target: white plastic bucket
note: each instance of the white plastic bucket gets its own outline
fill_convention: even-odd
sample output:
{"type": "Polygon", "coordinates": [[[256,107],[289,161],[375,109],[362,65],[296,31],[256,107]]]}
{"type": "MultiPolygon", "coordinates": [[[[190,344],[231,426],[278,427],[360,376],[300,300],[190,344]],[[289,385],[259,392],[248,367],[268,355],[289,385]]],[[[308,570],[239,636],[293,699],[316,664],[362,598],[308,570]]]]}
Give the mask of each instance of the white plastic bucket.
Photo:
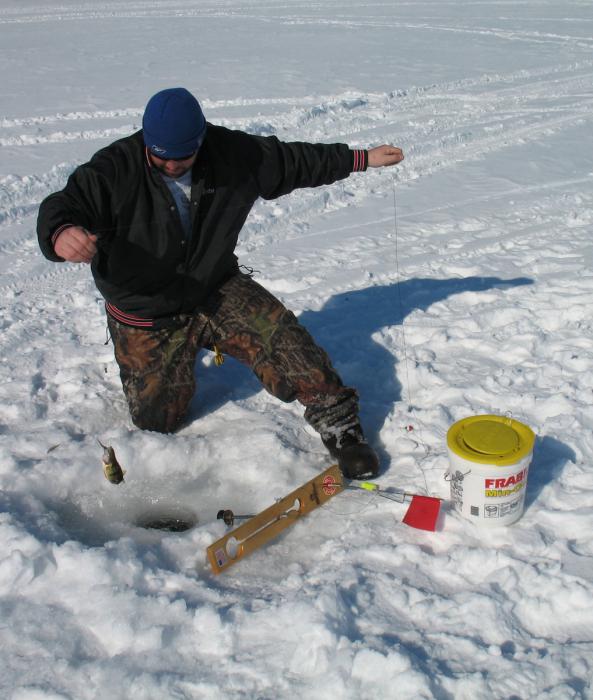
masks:
{"type": "Polygon", "coordinates": [[[493,415],[471,416],[458,422],[448,430],[447,439],[450,466],[447,475],[451,489],[451,498],[456,509],[467,519],[480,526],[489,527],[508,525],[518,520],[523,514],[528,471],[532,457],[535,435],[529,427],[511,418],[493,415]]]}

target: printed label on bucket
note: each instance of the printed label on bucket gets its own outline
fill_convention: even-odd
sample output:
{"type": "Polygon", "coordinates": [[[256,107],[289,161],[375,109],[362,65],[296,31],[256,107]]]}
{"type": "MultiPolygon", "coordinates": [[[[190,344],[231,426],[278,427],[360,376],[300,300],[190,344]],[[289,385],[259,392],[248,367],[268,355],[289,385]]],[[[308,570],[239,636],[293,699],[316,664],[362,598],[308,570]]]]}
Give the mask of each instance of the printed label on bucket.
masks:
{"type": "Polygon", "coordinates": [[[518,464],[507,467],[498,467],[494,465],[470,464],[451,455],[452,464],[448,474],[453,504],[457,511],[476,524],[484,526],[498,526],[511,524],[520,518],[523,511],[529,464],[527,458],[518,464]]]}
{"type": "Polygon", "coordinates": [[[465,476],[471,472],[465,474],[458,470],[454,472],[449,472],[449,476],[451,493],[451,498],[455,506],[459,510],[461,510],[463,506],[463,483],[465,476]]]}
{"type": "Polygon", "coordinates": [[[520,512],[522,497],[512,501],[496,505],[490,504],[484,506],[484,518],[505,518],[510,515],[511,516],[520,512]]]}
{"type": "Polygon", "coordinates": [[[485,498],[491,498],[508,497],[522,490],[525,486],[527,474],[527,467],[516,474],[513,474],[506,478],[487,478],[484,480],[485,498]]]}
{"type": "MultiPolygon", "coordinates": [[[[488,519],[495,518],[505,518],[520,513],[523,496],[514,500],[496,505],[494,504],[487,504],[483,506],[483,517],[488,519]]],[[[480,517],[480,506],[470,505],[470,513],[472,517],[480,517]]]]}

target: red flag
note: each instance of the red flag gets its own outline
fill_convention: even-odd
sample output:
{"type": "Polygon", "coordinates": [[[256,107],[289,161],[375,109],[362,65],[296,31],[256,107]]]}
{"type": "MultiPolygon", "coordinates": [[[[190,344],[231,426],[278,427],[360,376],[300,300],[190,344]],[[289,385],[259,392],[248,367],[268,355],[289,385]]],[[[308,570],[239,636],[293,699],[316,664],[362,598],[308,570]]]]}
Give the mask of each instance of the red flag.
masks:
{"type": "Polygon", "coordinates": [[[407,511],[403,519],[403,523],[416,528],[431,531],[435,531],[441,504],[441,500],[437,498],[418,495],[414,495],[407,511]]]}

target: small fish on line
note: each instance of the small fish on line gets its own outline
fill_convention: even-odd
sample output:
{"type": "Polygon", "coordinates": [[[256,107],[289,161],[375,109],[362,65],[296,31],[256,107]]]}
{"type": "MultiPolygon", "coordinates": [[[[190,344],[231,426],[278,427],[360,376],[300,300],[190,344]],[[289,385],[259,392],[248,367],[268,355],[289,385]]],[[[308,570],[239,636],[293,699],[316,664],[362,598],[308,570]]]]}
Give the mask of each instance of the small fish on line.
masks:
{"type": "Polygon", "coordinates": [[[99,445],[103,448],[102,462],[103,464],[103,471],[106,478],[110,483],[119,484],[124,481],[124,476],[125,472],[120,465],[116,457],[112,446],[106,446],[98,440],[99,445]]]}

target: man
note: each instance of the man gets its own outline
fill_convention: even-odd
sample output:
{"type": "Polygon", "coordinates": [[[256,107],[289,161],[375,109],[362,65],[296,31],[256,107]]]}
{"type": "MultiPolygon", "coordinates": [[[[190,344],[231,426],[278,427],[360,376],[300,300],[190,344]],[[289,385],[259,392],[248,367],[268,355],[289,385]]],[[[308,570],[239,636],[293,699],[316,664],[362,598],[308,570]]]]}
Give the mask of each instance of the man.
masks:
{"type": "Polygon", "coordinates": [[[215,349],[217,362],[225,352],[251,367],[266,389],[283,401],[299,400],[305,407],[305,418],[320,434],[323,442],[348,478],[376,477],[379,465],[377,455],[365,441],[358,417],[358,398],[355,389],[344,386],[326,355],[292,313],[248,275],[240,271],[234,251],[241,228],[257,198],[274,199],[297,188],[327,185],[356,171],[398,163],[404,158],[400,149],[384,145],[367,151],[350,149],[342,144],[282,143],[275,137],[259,137],[207,123],[195,97],[182,87],[160,91],[149,100],[143,118],[143,129],[106,147],[74,171],[63,190],[47,197],[40,206],[38,225],[39,244],[44,255],[52,261],[90,263],[96,285],[105,298],[108,323],[131,417],[138,428],[172,433],[183,420],[195,390],[194,363],[200,348],[215,349]]]}

